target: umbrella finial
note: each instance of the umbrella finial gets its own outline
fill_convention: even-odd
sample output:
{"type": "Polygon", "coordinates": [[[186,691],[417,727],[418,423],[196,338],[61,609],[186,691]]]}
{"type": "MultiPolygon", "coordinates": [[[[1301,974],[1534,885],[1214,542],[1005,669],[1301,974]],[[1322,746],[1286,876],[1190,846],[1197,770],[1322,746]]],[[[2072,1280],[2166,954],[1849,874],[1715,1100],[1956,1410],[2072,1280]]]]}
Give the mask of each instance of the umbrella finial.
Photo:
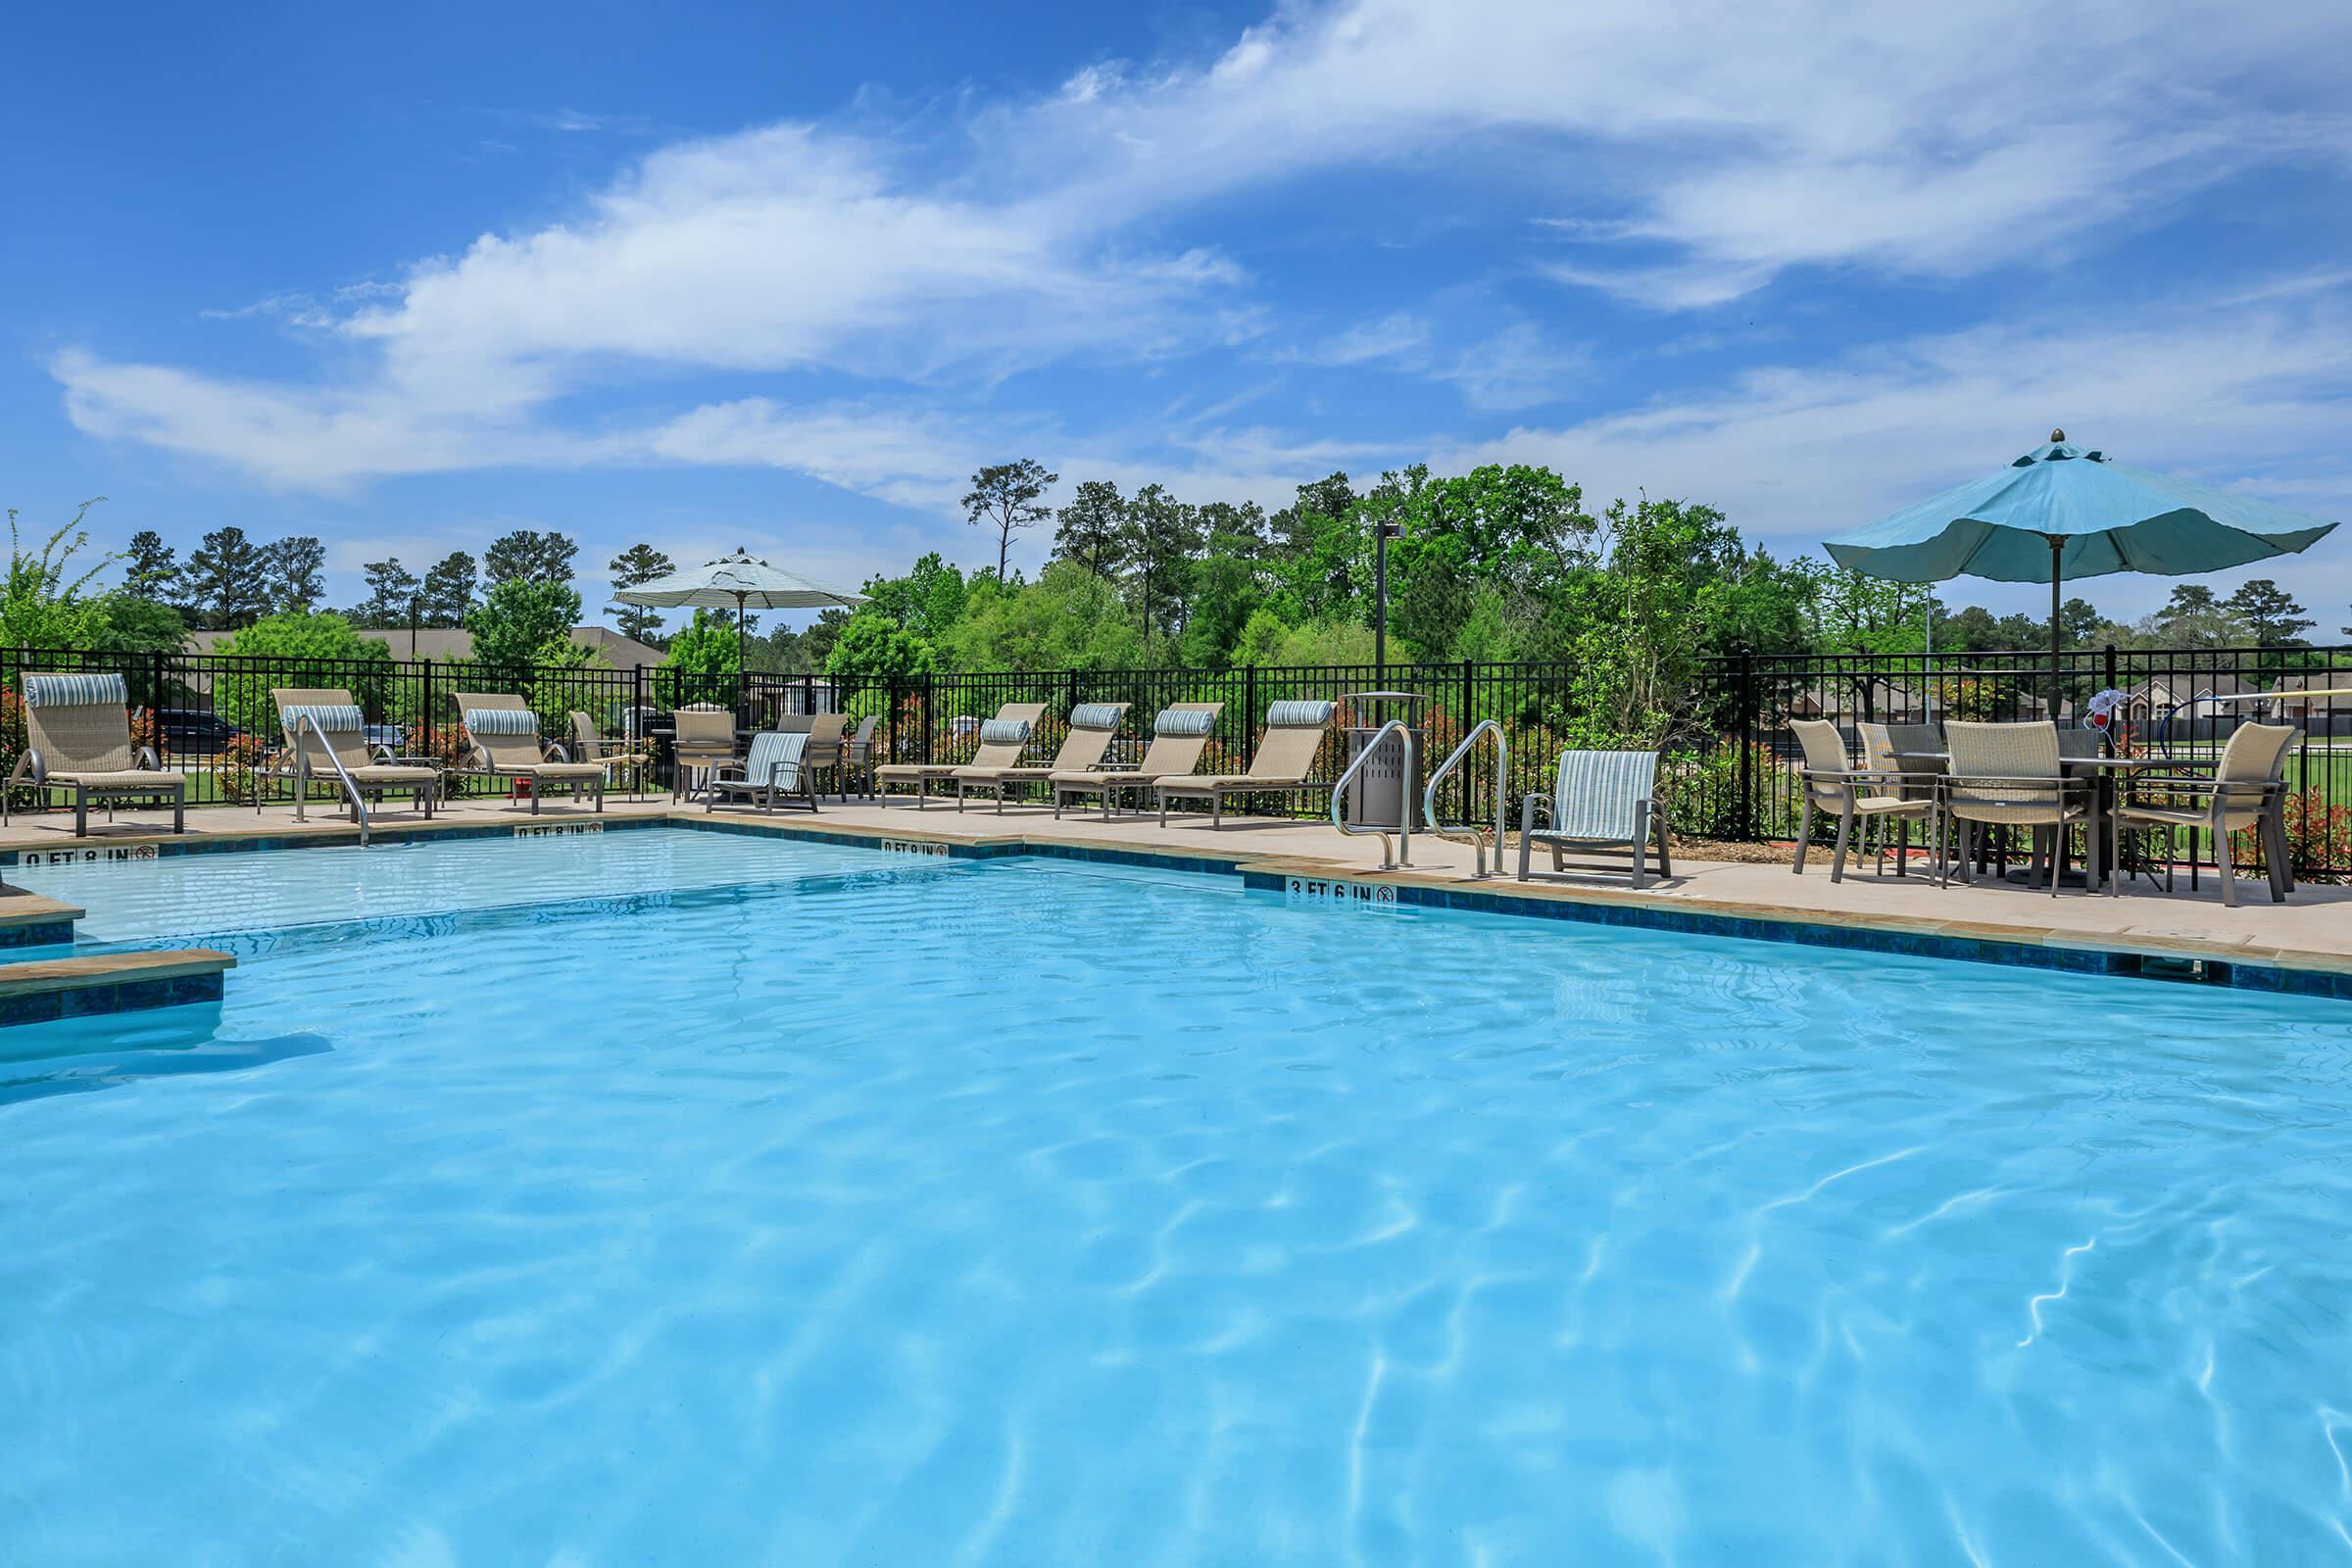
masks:
{"type": "Polygon", "coordinates": [[[2061,443],[2067,440],[2065,432],[2062,428],[2054,427],[2049,438],[2051,443],[2061,443]]]}

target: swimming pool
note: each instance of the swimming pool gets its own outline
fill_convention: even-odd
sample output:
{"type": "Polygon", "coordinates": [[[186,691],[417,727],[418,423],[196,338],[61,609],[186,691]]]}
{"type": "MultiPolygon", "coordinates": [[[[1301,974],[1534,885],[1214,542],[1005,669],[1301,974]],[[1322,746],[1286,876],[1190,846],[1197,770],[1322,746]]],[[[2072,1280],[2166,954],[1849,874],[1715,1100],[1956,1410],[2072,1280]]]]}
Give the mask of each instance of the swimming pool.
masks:
{"type": "Polygon", "coordinates": [[[1024,859],[969,862],[663,828],[564,841],[181,857],[130,867],[24,869],[24,882],[85,905],[98,939],[216,934],[242,957],[224,1004],[0,1033],[0,1561],[82,1563],[643,1564],[2284,1562],[2342,1555],[2352,1503],[2352,1009],[2316,1000],[1451,912],[1292,904],[1221,878],[1024,859]]]}

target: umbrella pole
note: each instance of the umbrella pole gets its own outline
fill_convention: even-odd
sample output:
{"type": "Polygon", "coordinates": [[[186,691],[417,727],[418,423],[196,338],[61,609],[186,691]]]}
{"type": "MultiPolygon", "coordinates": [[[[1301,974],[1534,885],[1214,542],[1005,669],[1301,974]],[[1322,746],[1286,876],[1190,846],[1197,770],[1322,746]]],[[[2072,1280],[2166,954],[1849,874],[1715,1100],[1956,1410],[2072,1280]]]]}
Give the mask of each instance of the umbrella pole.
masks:
{"type": "Polygon", "coordinates": [[[737,592],[738,612],[737,634],[737,689],[735,707],[739,713],[745,712],[745,678],[744,662],[745,640],[745,614],[747,596],[744,592],[737,592]]]}
{"type": "Polygon", "coordinates": [[[2061,670],[2061,606],[2062,557],[2065,541],[2063,536],[2051,534],[2048,539],[2051,549],[2050,684],[2049,718],[2054,725],[2059,717],[2061,670]]]}

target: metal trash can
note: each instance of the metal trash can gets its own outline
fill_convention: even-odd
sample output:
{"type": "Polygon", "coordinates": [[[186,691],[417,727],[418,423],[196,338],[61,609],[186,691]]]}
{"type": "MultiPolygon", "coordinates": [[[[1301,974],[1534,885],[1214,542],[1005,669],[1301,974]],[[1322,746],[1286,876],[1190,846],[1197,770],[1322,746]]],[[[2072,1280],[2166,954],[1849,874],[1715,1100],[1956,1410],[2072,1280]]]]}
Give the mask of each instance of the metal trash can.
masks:
{"type": "Polygon", "coordinates": [[[1350,783],[1346,804],[1348,823],[1358,828],[1396,830],[1417,819],[1427,763],[1421,718],[1426,700],[1421,694],[1401,692],[1363,692],[1343,696],[1352,721],[1347,731],[1347,759],[1352,763],[1390,719],[1402,719],[1412,739],[1409,770],[1393,741],[1363,766],[1350,783]]]}

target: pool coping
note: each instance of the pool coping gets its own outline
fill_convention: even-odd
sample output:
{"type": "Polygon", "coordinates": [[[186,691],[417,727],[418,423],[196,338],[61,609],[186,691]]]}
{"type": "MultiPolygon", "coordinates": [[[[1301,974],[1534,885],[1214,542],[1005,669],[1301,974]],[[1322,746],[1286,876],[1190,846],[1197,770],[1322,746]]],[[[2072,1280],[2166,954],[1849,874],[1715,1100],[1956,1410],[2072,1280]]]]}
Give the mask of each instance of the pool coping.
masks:
{"type": "MultiPolygon", "coordinates": [[[[936,833],[917,825],[884,826],[674,808],[620,815],[550,813],[505,821],[412,821],[375,826],[372,840],[384,844],[544,836],[677,827],[969,859],[1031,857],[1239,877],[1245,890],[1296,893],[1334,904],[1443,908],[1661,931],[2216,985],[2352,1000],[2352,955],[2143,933],[2131,935],[2067,928],[1671,897],[1625,888],[1532,882],[1480,883],[1404,867],[1386,871],[1340,866],[1313,858],[1136,845],[1082,837],[1031,838],[1015,828],[975,836],[936,833]]],[[[290,833],[257,830],[73,840],[34,853],[139,860],[170,855],[359,846],[357,827],[320,827],[290,833]]],[[[23,849],[0,849],[0,871],[19,865],[23,849]]],[[[7,926],[0,922],[0,946],[10,945],[7,926]]]]}

